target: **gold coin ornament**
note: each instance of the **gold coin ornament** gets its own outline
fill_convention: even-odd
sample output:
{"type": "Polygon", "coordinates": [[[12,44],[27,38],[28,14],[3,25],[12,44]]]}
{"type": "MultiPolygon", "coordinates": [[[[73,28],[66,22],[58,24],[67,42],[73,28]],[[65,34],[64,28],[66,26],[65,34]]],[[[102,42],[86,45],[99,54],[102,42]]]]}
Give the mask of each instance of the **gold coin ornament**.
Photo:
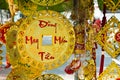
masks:
{"type": "Polygon", "coordinates": [[[120,52],[120,42],[119,41],[120,37],[119,39],[120,25],[119,20],[114,16],[111,17],[111,18],[99,32],[96,37],[96,40],[103,48],[110,56],[114,58],[117,57],[120,52]]]}
{"type": "Polygon", "coordinates": [[[53,6],[61,3],[65,1],[66,0],[30,0],[34,3],[42,6],[53,6]]]}
{"type": "Polygon", "coordinates": [[[65,80],[63,78],[55,74],[45,74],[41,75],[41,76],[36,78],[35,80],[65,80]]]}
{"type": "Polygon", "coordinates": [[[18,30],[17,37],[17,45],[18,51],[20,54],[21,58],[22,58],[20,62],[22,63],[26,63],[33,67],[36,66],[36,68],[46,70],[46,69],[48,70],[56,68],[60,66],[67,61],[67,60],[71,55],[74,49],[75,41],[75,34],[73,28],[71,24],[64,16],[57,12],[48,10],[44,10],[39,12],[35,12],[35,14],[30,17],[29,17],[20,25],[20,29],[18,30]]]}
{"type": "Polygon", "coordinates": [[[120,78],[120,68],[115,62],[111,62],[111,63],[100,75],[97,80],[117,80],[117,78],[120,78]]]}

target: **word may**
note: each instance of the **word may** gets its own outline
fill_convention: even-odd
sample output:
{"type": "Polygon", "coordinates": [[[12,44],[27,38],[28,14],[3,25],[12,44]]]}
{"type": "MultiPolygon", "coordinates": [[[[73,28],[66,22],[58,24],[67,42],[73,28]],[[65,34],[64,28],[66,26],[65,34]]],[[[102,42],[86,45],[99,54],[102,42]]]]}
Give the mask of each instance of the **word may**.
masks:
{"type": "Polygon", "coordinates": [[[25,43],[28,44],[28,41],[31,45],[35,43],[37,44],[37,49],[39,49],[39,39],[35,39],[31,36],[30,35],[29,39],[27,35],[25,38],[25,43]]]}
{"type": "Polygon", "coordinates": [[[42,61],[46,60],[50,60],[54,59],[53,55],[52,57],[50,53],[46,52],[40,52],[37,54],[39,54],[42,61]]]}

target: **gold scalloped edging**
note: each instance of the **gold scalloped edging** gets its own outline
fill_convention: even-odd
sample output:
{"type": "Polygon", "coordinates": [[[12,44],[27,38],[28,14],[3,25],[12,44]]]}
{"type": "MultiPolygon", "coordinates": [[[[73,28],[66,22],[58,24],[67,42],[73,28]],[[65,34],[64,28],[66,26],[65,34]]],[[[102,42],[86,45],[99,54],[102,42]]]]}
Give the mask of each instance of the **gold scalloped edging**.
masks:
{"type": "Polygon", "coordinates": [[[1,54],[3,53],[3,50],[1,48],[3,44],[1,42],[0,45],[0,65],[4,64],[2,62],[3,58],[1,54]]]}
{"type": "Polygon", "coordinates": [[[61,3],[65,0],[30,0],[34,3],[42,6],[53,6],[61,3]]]}
{"type": "Polygon", "coordinates": [[[114,12],[118,10],[120,6],[120,0],[117,1],[119,2],[115,3],[114,1],[110,0],[104,0],[104,2],[109,10],[112,12],[114,12]]]}
{"type": "Polygon", "coordinates": [[[97,80],[115,80],[120,77],[120,68],[115,62],[111,62],[111,64],[104,70],[105,71],[101,73],[97,80]]]}
{"type": "Polygon", "coordinates": [[[41,75],[41,76],[36,78],[35,80],[49,80],[47,79],[52,80],[65,80],[63,78],[55,74],[45,74],[41,75]]]}
{"type": "MultiPolygon", "coordinates": [[[[112,16],[110,20],[109,18],[109,20],[105,25],[99,32],[96,37],[96,40],[103,48],[110,56],[114,58],[114,57],[118,56],[118,55],[120,52],[120,42],[118,42],[115,38],[115,34],[116,36],[117,32],[120,32],[120,24],[118,19],[114,16],[112,16]]],[[[119,39],[119,34],[118,37],[119,39]]]]}
{"type": "Polygon", "coordinates": [[[58,67],[64,63],[71,55],[73,51],[75,42],[75,34],[72,26],[68,20],[62,15],[57,12],[54,11],[44,10],[43,11],[37,12],[33,15],[25,20],[21,25],[19,31],[18,29],[17,38],[17,47],[19,52],[22,59],[20,61],[22,64],[26,63],[33,67],[37,67],[36,68],[45,70],[48,69],[53,69],[58,67]],[[48,43],[43,42],[47,40],[44,39],[46,39],[50,42],[48,43]],[[37,65],[41,65],[40,67],[37,65]]]}

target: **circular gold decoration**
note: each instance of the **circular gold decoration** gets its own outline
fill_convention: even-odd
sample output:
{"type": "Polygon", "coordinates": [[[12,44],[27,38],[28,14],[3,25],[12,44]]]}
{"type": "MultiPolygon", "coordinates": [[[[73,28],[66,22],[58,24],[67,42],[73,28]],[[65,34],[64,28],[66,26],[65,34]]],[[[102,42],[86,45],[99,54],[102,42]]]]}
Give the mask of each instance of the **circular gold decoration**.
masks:
{"type": "Polygon", "coordinates": [[[55,74],[45,74],[43,75],[42,75],[39,77],[34,80],[65,80],[63,79],[59,76],[55,74]]]}
{"type": "Polygon", "coordinates": [[[37,9],[37,5],[33,3],[29,0],[18,0],[17,3],[19,9],[23,14],[27,16],[31,14],[31,13],[37,9]]]}
{"type": "Polygon", "coordinates": [[[33,15],[25,20],[21,25],[19,30],[17,34],[17,47],[21,57],[23,57],[22,58],[21,62],[25,62],[32,66],[35,66],[39,68],[40,69],[44,69],[44,70],[48,69],[53,69],[58,67],[64,63],[71,55],[73,51],[75,42],[75,34],[72,26],[68,20],[62,15],[57,12],[54,11],[44,10],[40,12],[37,12],[33,15]],[[43,65],[41,66],[37,66],[38,65],[43,65]]]}
{"type": "Polygon", "coordinates": [[[36,4],[43,6],[51,6],[59,4],[63,2],[65,0],[30,0],[36,4]]]}

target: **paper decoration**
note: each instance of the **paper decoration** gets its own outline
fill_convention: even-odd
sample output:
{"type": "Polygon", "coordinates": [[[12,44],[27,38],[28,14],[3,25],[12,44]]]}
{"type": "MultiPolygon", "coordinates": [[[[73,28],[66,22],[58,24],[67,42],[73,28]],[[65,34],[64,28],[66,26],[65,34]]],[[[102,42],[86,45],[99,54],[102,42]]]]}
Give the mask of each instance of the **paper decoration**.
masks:
{"type": "Polygon", "coordinates": [[[75,42],[75,37],[73,28],[69,21],[63,16],[55,11],[43,10],[44,11],[37,12],[33,15],[25,20],[21,25],[19,31],[18,29],[17,40],[17,45],[18,51],[20,54],[21,58],[20,63],[22,64],[26,64],[32,67],[36,67],[38,69],[47,70],[56,68],[63,64],[71,55],[73,51],[75,42]]]}
{"type": "Polygon", "coordinates": [[[109,55],[114,58],[115,57],[117,57],[120,52],[119,36],[120,26],[119,20],[114,16],[111,17],[111,18],[99,32],[96,37],[97,42],[98,42],[109,55]]]}
{"type": "Polygon", "coordinates": [[[115,80],[120,77],[120,68],[115,62],[111,62],[111,64],[104,70],[105,71],[101,73],[97,80],[115,80]]]}

